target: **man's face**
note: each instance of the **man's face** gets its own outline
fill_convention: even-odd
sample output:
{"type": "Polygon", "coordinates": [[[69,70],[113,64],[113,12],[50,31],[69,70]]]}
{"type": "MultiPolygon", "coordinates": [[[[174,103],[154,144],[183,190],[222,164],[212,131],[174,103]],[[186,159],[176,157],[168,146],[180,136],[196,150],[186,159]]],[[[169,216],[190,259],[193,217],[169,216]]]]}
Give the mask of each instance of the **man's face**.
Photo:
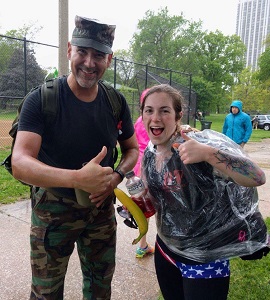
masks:
{"type": "Polygon", "coordinates": [[[239,110],[237,107],[233,106],[231,108],[232,114],[236,114],[240,111],[239,110]]]}
{"type": "Polygon", "coordinates": [[[69,43],[68,46],[68,52],[67,56],[70,61],[71,65],[71,69],[72,73],[76,80],[79,85],[84,88],[90,88],[96,84],[102,77],[106,70],[110,65],[112,58],[112,54],[107,54],[99,51],[92,48],[86,48],[82,47],[74,46],[69,43]]]}

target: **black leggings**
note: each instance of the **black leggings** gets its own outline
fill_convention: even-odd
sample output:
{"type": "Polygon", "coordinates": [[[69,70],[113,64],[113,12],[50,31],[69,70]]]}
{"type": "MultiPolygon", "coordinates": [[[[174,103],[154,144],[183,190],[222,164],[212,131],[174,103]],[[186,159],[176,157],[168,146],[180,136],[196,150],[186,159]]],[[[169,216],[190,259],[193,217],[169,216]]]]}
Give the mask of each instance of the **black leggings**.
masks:
{"type": "Polygon", "coordinates": [[[180,270],[166,259],[164,257],[156,246],[155,253],[155,263],[156,273],[159,285],[163,296],[165,300],[226,300],[228,294],[230,277],[207,279],[195,279],[183,278],[180,270]]]}

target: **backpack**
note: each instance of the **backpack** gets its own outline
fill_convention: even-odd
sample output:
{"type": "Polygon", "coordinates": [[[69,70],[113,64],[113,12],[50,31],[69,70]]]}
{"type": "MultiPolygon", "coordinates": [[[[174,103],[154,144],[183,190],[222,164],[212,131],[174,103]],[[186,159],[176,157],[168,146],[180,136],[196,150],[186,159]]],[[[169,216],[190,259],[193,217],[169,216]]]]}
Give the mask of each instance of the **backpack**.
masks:
{"type": "MultiPolygon", "coordinates": [[[[18,124],[22,107],[25,100],[32,92],[41,87],[41,91],[42,111],[45,117],[45,121],[46,125],[54,124],[53,123],[57,114],[59,102],[59,78],[55,78],[46,80],[42,85],[32,88],[28,94],[23,98],[18,108],[16,116],[12,124],[9,134],[12,138],[11,152],[5,160],[0,165],[4,165],[5,169],[12,175],[12,168],[11,159],[14,146],[16,138],[18,128],[18,124]]],[[[121,134],[121,122],[120,117],[122,106],[122,99],[118,91],[110,85],[103,80],[99,80],[99,84],[105,93],[110,104],[115,118],[117,122],[117,127],[119,130],[119,134],[121,134]]],[[[116,146],[114,152],[114,164],[117,160],[118,156],[118,151],[116,146]]],[[[28,185],[23,182],[19,181],[24,184],[28,185]]]]}

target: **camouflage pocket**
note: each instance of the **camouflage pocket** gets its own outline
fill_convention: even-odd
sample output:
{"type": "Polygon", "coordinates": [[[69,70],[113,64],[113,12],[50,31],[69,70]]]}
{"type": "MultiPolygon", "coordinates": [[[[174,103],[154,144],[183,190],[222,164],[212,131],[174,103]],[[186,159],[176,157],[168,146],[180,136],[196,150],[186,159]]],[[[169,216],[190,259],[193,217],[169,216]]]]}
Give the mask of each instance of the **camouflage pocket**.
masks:
{"type": "Polygon", "coordinates": [[[42,188],[33,186],[31,189],[31,205],[32,209],[35,209],[37,206],[38,204],[43,203],[46,197],[46,190],[42,188]]]}

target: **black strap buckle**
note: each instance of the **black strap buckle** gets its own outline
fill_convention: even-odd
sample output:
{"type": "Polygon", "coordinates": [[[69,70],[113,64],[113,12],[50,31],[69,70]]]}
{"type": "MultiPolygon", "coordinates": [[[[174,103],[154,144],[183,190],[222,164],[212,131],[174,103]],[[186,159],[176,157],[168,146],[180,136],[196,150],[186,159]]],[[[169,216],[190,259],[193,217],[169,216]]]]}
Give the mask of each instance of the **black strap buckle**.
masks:
{"type": "Polygon", "coordinates": [[[125,218],[124,223],[127,226],[134,229],[138,229],[138,226],[134,218],[130,213],[128,210],[127,210],[122,206],[118,206],[117,209],[118,214],[122,217],[125,218]]]}

